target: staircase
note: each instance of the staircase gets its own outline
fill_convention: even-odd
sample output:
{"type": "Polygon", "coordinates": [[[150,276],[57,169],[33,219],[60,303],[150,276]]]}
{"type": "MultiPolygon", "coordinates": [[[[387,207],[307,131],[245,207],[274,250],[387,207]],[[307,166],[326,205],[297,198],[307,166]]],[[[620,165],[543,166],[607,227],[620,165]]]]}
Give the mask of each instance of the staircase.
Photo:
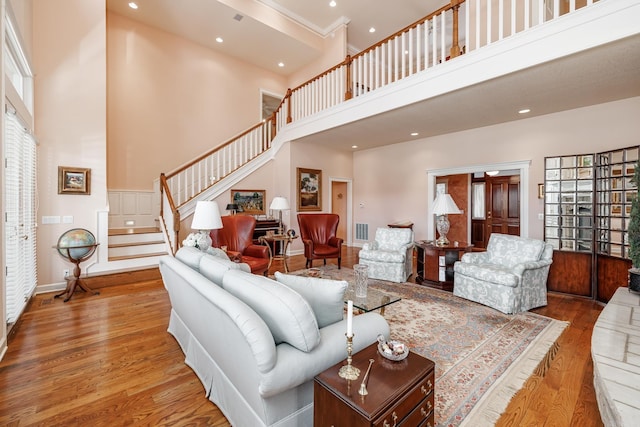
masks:
{"type": "Polygon", "coordinates": [[[141,228],[134,228],[110,229],[108,235],[108,261],[113,262],[131,260],[139,260],[136,264],[140,265],[157,266],[159,257],[167,254],[165,241],[162,232],[157,227],[145,227],[141,228]]]}

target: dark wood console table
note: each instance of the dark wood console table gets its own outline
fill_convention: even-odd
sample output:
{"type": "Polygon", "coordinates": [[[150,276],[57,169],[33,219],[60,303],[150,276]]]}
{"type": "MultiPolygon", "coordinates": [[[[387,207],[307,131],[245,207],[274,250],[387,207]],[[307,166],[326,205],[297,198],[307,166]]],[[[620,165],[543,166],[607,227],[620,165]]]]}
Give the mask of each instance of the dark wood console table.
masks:
{"type": "Polygon", "coordinates": [[[378,352],[376,342],[353,356],[352,365],[361,370],[358,380],[349,381],[338,376],[338,372],[344,361],[337,364],[316,376],[314,382],[314,426],[348,426],[352,427],[375,426],[434,426],[434,362],[411,351],[406,359],[396,362],[385,359],[378,352]],[[366,385],[367,395],[359,395],[359,389],[371,358],[373,362],[366,385]]]}
{"type": "Polygon", "coordinates": [[[453,267],[454,263],[460,259],[465,252],[470,252],[473,246],[465,242],[460,242],[458,245],[438,246],[430,242],[421,241],[416,243],[417,257],[417,264],[416,283],[448,291],[452,291],[454,274],[453,267]]]}

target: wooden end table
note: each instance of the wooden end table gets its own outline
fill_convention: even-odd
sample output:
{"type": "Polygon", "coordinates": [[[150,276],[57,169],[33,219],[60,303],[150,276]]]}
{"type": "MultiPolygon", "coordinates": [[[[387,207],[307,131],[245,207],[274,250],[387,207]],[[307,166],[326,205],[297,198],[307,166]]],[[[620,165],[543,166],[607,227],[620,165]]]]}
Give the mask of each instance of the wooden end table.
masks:
{"type": "Polygon", "coordinates": [[[290,243],[299,237],[297,235],[291,236],[287,234],[276,234],[272,235],[265,235],[258,238],[259,242],[266,245],[269,248],[270,258],[269,268],[273,260],[280,260],[283,262],[285,273],[288,273],[287,258],[286,252],[290,243]],[[276,242],[281,242],[280,253],[276,253],[276,242]]]}
{"type": "Polygon", "coordinates": [[[416,283],[427,286],[447,291],[453,291],[454,273],[453,267],[456,261],[460,260],[463,254],[472,250],[473,245],[461,241],[457,246],[453,244],[445,246],[438,246],[430,242],[421,241],[416,243],[415,247],[417,251],[417,258],[416,283]]]}
{"type": "Polygon", "coordinates": [[[403,426],[407,427],[422,426],[434,427],[434,362],[410,351],[408,358],[398,362],[391,361],[378,354],[377,342],[353,355],[352,365],[360,369],[360,377],[354,381],[348,381],[338,376],[338,371],[345,361],[338,363],[315,377],[314,382],[314,426],[320,427],[339,426],[359,427],[364,426],[403,426]],[[368,368],[370,359],[374,359],[366,386],[368,394],[362,397],[359,392],[363,378],[368,368]]]}

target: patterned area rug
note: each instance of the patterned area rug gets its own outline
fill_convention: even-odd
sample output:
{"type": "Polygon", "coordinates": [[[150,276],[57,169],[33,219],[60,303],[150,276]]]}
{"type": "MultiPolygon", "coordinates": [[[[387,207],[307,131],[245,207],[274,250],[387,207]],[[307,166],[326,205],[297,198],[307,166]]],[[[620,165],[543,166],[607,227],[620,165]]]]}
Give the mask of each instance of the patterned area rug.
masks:
{"type": "MultiPolygon", "coordinates": [[[[493,426],[507,406],[511,399],[533,373],[542,375],[557,352],[557,339],[566,327],[566,323],[528,312],[512,315],[507,315],[488,307],[454,296],[450,293],[410,283],[399,284],[369,279],[369,286],[400,296],[402,300],[386,307],[384,318],[390,323],[391,338],[406,343],[411,350],[436,362],[435,417],[437,426],[493,426]]],[[[353,280],[353,270],[330,265],[321,267],[323,278],[353,280]]]]}

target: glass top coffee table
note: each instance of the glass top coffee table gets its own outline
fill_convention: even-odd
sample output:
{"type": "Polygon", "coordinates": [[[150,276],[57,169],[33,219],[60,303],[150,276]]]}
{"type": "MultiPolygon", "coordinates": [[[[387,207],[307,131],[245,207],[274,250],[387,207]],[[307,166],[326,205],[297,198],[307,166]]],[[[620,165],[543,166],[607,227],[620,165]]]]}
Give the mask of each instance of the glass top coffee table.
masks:
{"type": "Polygon", "coordinates": [[[380,314],[384,315],[385,307],[401,300],[401,298],[373,288],[368,287],[366,298],[356,297],[354,284],[349,280],[349,285],[344,295],[345,305],[349,299],[353,302],[353,306],[362,312],[368,312],[380,309],[380,314]]]}
{"type": "MultiPolygon", "coordinates": [[[[353,302],[353,306],[361,312],[368,312],[380,309],[380,314],[384,315],[385,307],[401,300],[401,298],[369,286],[367,290],[367,296],[364,298],[355,296],[355,284],[353,276],[345,279],[348,283],[348,287],[345,292],[343,299],[345,304],[350,300],[353,302]]],[[[289,274],[297,275],[307,277],[313,277],[334,280],[341,280],[339,279],[331,278],[323,275],[321,269],[317,268],[312,268],[294,272],[289,274]]]]}

